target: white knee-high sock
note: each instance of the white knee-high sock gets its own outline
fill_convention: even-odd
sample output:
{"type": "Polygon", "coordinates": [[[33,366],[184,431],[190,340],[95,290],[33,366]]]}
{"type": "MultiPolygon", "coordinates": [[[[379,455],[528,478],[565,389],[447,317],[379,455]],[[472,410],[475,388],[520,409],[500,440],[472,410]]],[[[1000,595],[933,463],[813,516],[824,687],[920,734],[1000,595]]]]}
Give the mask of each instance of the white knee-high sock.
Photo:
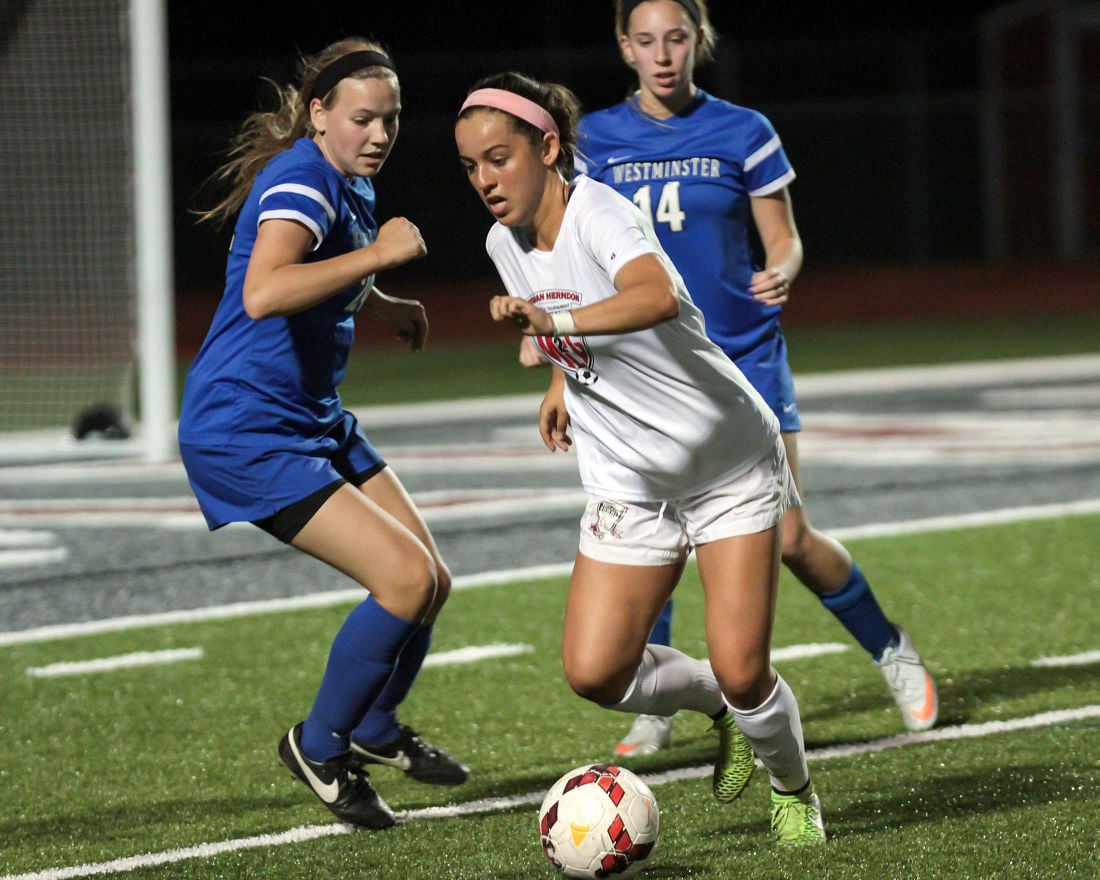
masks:
{"type": "Polygon", "coordinates": [[[683,708],[713,716],[723,709],[724,699],[708,661],[695,659],[668,646],[649,644],[645,649],[634,679],[621,701],[606,708],[629,713],[671,716],[683,708]]]}
{"type": "Polygon", "coordinates": [[[797,703],[793,693],[785,681],[777,674],[776,685],[769,697],[759,706],[750,710],[741,710],[730,706],[739,727],[770,776],[773,787],[780,792],[789,793],[803,788],[809,781],[802,728],[797,703]]]}

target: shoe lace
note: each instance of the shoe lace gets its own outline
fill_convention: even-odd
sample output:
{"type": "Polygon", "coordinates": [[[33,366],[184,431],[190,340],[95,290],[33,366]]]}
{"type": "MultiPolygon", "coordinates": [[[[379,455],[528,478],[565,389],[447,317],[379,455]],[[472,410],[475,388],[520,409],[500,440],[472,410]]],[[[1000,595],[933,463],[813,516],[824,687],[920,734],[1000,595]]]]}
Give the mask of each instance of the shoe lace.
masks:
{"type": "Polygon", "coordinates": [[[397,728],[401,738],[419,739],[418,731],[411,727],[400,722],[397,722],[397,728]]]}
{"type": "Polygon", "coordinates": [[[352,753],[335,760],[337,774],[342,777],[342,787],[358,796],[366,790],[374,791],[369,782],[369,774],[363,767],[359,760],[352,753]]]}
{"type": "Polygon", "coordinates": [[[816,827],[813,816],[813,807],[796,800],[784,800],[778,804],[773,815],[771,826],[774,833],[785,838],[791,838],[800,836],[805,833],[815,833],[816,827]]]}
{"type": "Polygon", "coordinates": [[[790,819],[790,813],[793,805],[789,802],[784,802],[777,805],[773,813],[771,825],[772,831],[778,835],[785,832],[789,834],[788,827],[791,824],[790,819]]]}
{"type": "Polygon", "coordinates": [[[398,727],[400,735],[397,741],[398,747],[407,757],[412,758],[419,756],[429,759],[433,759],[439,755],[439,750],[423,741],[416,730],[399,722],[398,727]]]}
{"type": "Polygon", "coordinates": [[[731,736],[735,728],[735,724],[732,713],[726,713],[718,719],[713,720],[709,729],[716,732],[721,736],[731,736]]]}
{"type": "Polygon", "coordinates": [[[880,663],[880,667],[887,682],[891,689],[910,700],[919,699],[923,693],[923,678],[918,678],[914,673],[917,665],[888,648],[884,653],[880,663]]]}

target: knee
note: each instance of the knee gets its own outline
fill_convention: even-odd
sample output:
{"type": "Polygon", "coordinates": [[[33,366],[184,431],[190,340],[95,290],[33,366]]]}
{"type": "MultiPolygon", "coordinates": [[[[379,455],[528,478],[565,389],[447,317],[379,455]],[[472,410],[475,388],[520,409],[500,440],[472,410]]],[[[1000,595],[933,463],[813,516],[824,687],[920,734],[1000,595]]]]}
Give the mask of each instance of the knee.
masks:
{"type": "Polygon", "coordinates": [[[442,563],[436,563],[436,578],[434,595],[429,609],[424,619],[426,623],[433,623],[449,597],[452,587],[452,576],[446,565],[442,563]]]}
{"type": "Polygon", "coordinates": [[[613,706],[622,701],[626,689],[617,687],[613,683],[595,678],[578,676],[566,676],[569,684],[574,693],[587,700],[601,706],[613,706]]]}
{"type": "Polygon", "coordinates": [[[789,567],[797,568],[802,561],[806,559],[811,542],[811,533],[804,521],[788,518],[783,524],[781,550],[782,562],[789,567]]]}
{"type": "Polygon", "coordinates": [[[724,671],[715,670],[716,677],[724,696],[732,706],[745,710],[757,707],[766,700],[774,684],[774,679],[769,663],[760,668],[746,666],[734,670],[724,671]]]}
{"type": "Polygon", "coordinates": [[[570,687],[578,696],[602,706],[612,706],[621,701],[630,683],[630,678],[617,675],[591,662],[587,662],[581,658],[565,658],[564,663],[566,680],[570,687]]]}
{"type": "Polygon", "coordinates": [[[423,620],[429,616],[435,606],[439,585],[439,579],[436,563],[427,555],[411,558],[402,566],[399,578],[389,584],[385,592],[392,598],[393,610],[401,616],[407,619],[423,620]]]}
{"type": "Polygon", "coordinates": [[[436,600],[438,605],[442,605],[446,601],[450,594],[452,587],[452,576],[447,566],[441,562],[436,565],[436,600]]]}

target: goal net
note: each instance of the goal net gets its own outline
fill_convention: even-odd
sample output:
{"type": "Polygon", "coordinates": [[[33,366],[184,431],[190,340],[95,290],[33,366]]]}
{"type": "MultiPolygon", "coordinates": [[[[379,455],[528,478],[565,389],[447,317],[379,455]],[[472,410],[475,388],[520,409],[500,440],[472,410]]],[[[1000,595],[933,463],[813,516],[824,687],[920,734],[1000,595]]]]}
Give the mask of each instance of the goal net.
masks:
{"type": "MultiPolygon", "coordinates": [[[[0,249],[0,462],[82,454],[148,454],[139,418],[142,334],[155,330],[144,323],[139,297],[141,232],[135,181],[138,162],[134,139],[133,65],[131,61],[132,10],[145,0],[26,0],[0,4],[0,249]]],[[[171,303],[171,288],[155,292],[171,303]]]]}

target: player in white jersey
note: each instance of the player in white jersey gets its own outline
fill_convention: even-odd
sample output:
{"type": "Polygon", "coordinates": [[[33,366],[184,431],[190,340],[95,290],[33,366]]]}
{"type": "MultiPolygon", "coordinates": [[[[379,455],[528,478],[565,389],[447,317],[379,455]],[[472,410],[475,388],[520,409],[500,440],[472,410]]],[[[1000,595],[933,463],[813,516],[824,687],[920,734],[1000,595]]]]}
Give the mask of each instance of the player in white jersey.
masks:
{"type": "Polygon", "coordinates": [[[619,712],[670,715],[683,708],[710,715],[719,733],[719,751],[712,782],[715,796],[724,803],[739,797],[752,775],[754,750],[772,779],[772,830],[781,844],[820,843],[825,838],[818,799],[807,766],[797,701],[770,661],[783,513],[798,500],[774,416],[738,369],[705,334],[700,314],[641,211],[609,187],[589,179],[572,180],[579,106],[570,90],[510,72],[483,80],[467,96],[456,124],[456,144],[469,181],[497,221],[488,234],[487,250],[508,292],[489,304],[493,319],[514,322],[553,362],[551,385],[540,408],[539,431],[550,451],[576,448],[582,482],[589,495],[567,598],[562,650],[566,679],[577,694],[619,712]],[[677,584],[693,548],[706,595],[707,662],[647,641],[651,627],[677,584]]]}
{"type": "MultiPolygon", "coordinates": [[[[637,75],[637,89],[621,103],[583,115],[579,123],[577,171],[610,185],[651,215],[657,235],[705,317],[707,333],[747,377],[779,419],[790,468],[799,485],[798,439],[801,423],[780,317],[802,265],[803,250],[787,189],[796,175],[775,129],[763,114],[708,94],[694,84],[694,68],[711,57],[715,39],[705,0],[616,0],[615,25],[622,58],[637,75]],[[752,247],[754,229],[760,248],[752,247]]],[[[937,722],[938,702],[935,684],[907,632],[886,616],[860,567],[841,543],[812,525],[803,503],[788,510],[783,521],[783,562],[860,645],[881,671],[908,729],[926,730],[937,722]]],[[[640,715],[615,749],[617,756],[648,754],[670,742],[672,718],[640,715]]],[[[671,644],[671,601],[656,624],[650,640],[671,644]]],[[[520,349],[524,363],[535,364],[529,343],[520,349]]]]}

